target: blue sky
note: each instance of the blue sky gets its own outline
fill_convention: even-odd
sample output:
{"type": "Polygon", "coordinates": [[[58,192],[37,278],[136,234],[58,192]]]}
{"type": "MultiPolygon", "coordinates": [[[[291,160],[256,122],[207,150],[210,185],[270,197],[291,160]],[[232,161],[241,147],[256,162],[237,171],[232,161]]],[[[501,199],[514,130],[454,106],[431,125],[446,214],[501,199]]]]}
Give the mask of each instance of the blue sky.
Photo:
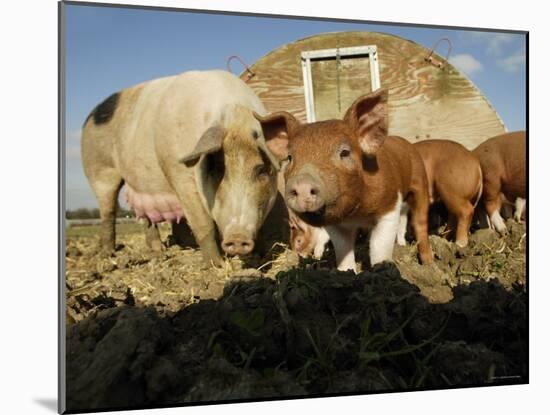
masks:
{"type": "MultiPolygon", "coordinates": [[[[87,115],[96,104],[112,93],[143,81],[195,69],[224,69],[227,56],[236,54],[251,64],[270,51],[286,43],[323,32],[358,30],[385,32],[409,39],[429,48],[441,37],[448,37],[453,45],[452,63],[475,83],[490,101],[509,130],[525,129],[525,36],[520,34],[496,33],[424,28],[256,17],[190,13],[73,5],[67,5],[66,10],[66,117],[67,139],[66,203],[68,209],[97,206],[96,202],[82,170],[80,158],[80,128],[87,115]]],[[[236,71],[242,69],[235,65],[236,71]]]]}

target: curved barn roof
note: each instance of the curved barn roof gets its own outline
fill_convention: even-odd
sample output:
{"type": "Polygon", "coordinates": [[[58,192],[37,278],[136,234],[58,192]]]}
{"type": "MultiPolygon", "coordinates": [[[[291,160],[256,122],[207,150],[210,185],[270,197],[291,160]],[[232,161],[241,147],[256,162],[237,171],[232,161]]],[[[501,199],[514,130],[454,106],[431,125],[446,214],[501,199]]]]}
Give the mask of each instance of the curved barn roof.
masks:
{"type": "MultiPolygon", "coordinates": [[[[262,100],[269,112],[284,110],[290,112],[302,121],[306,122],[306,112],[301,53],[305,51],[373,45],[377,47],[380,86],[389,90],[389,134],[402,136],[412,142],[430,138],[445,138],[461,142],[470,150],[486,139],[506,131],[504,124],[488,100],[471,81],[449,63],[443,71],[424,60],[431,51],[412,41],[390,34],[374,32],[352,31],[319,34],[292,42],[273,50],[249,67],[254,74],[249,80],[248,71],[240,75],[262,100]]],[[[321,119],[341,116],[357,96],[370,92],[371,86],[368,58],[339,60],[331,59],[312,62],[311,69],[316,118],[321,119]]],[[[436,59],[443,60],[440,56],[433,54],[436,59]]]]}

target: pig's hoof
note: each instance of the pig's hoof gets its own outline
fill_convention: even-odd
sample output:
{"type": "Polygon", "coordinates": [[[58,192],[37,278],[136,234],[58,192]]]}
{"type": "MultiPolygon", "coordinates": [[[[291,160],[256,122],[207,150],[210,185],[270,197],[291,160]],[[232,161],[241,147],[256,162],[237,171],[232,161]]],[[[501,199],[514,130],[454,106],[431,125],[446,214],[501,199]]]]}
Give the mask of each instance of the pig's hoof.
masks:
{"type": "Polygon", "coordinates": [[[467,239],[465,240],[458,240],[456,241],[456,245],[460,248],[464,248],[468,245],[468,241],[467,239]]]}
{"type": "Polygon", "coordinates": [[[157,252],[161,252],[165,250],[166,249],[163,243],[159,240],[160,241],[155,241],[150,244],[150,247],[152,251],[157,252]]]}
{"type": "Polygon", "coordinates": [[[355,262],[352,264],[340,264],[337,268],[338,271],[346,272],[347,271],[353,271],[353,273],[357,274],[357,266],[355,262]]]}
{"type": "Polygon", "coordinates": [[[503,237],[507,235],[508,233],[508,231],[506,227],[501,227],[503,228],[497,228],[497,233],[498,231],[499,235],[503,237]]]}

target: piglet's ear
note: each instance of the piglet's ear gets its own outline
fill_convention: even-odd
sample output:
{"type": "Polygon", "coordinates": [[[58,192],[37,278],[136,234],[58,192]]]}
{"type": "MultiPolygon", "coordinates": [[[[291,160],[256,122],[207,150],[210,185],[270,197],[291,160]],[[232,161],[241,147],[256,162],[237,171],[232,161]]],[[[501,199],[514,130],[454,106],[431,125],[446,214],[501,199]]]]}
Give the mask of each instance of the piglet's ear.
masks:
{"type": "Polygon", "coordinates": [[[255,112],[254,114],[255,118],[260,122],[262,129],[266,148],[277,160],[281,161],[288,156],[288,146],[290,138],[294,130],[299,126],[299,122],[288,112],[280,111],[282,112],[276,112],[266,116],[261,116],[255,112]]]}
{"type": "Polygon", "coordinates": [[[374,156],[383,143],[388,134],[388,121],[387,110],[388,92],[384,89],[380,89],[369,94],[358,97],[346,113],[344,119],[356,132],[362,151],[368,156],[374,156]]]}

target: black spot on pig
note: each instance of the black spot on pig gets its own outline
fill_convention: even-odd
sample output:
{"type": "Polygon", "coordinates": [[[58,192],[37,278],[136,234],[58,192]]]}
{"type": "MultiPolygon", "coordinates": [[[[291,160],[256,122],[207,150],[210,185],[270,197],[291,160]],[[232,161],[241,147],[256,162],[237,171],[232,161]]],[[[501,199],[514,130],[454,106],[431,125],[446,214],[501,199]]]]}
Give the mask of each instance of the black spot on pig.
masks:
{"type": "Polygon", "coordinates": [[[120,96],[119,92],[113,94],[107,98],[93,109],[93,110],[88,116],[85,122],[85,125],[92,116],[96,125],[108,123],[112,118],[117,108],[120,96]]]}

